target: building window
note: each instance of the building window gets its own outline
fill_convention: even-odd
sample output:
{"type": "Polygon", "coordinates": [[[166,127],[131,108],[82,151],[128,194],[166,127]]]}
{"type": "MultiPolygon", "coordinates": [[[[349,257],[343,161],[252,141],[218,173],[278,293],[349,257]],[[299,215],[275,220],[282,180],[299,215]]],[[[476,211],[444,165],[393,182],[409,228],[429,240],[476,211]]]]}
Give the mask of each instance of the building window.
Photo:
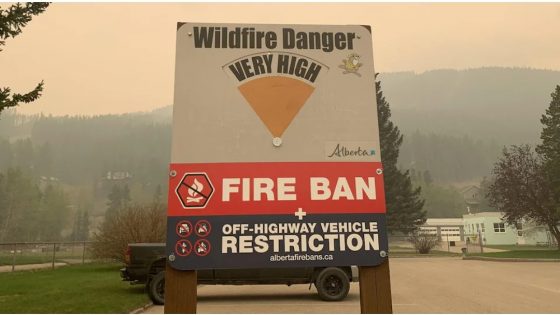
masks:
{"type": "Polygon", "coordinates": [[[483,223],[481,223],[481,227],[482,233],[485,233],[485,224],[483,223]]]}
{"type": "Polygon", "coordinates": [[[480,227],[479,223],[476,223],[476,232],[478,233],[480,231],[480,227]]]}
{"type": "Polygon", "coordinates": [[[505,233],[505,224],[503,223],[494,223],[493,226],[494,228],[494,232],[499,233],[505,233]]]}

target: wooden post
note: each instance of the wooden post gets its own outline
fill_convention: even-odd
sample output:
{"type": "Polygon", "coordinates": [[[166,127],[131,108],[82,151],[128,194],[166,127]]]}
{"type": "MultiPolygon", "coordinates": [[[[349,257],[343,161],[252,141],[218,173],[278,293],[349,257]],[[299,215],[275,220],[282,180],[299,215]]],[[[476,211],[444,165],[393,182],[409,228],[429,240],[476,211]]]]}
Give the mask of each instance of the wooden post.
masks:
{"type": "Polygon", "coordinates": [[[380,265],[376,266],[367,266],[359,267],[360,304],[362,314],[389,314],[393,312],[392,307],[392,302],[390,281],[389,258],[380,265]]]}
{"type": "Polygon", "coordinates": [[[17,244],[18,243],[14,243],[13,249],[12,264],[12,272],[15,271],[16,260],[17,244]]]}
{"type": "Polygon", "coordinates": [[[482,236],[481,231],[478,231],[479,240],[480,252],[483,253],[484,253],[483,244],[482,236]]]}
{"type": "Polygon", "coordinates": [[[52,268],[54,271],[55,266],[55,262],[56,250],[56,243],[53,243],[53,248],[52,263],[52,268]]]}
{"type": "Polygon", "coordinates": [[[86,247],[86,243],[87,242],[83,241],[83,245],[82,260],[82,264],[86,263],[85,262],[86,247]]]}
{"type": "Polygon", "coordinates": [[[165,296],[164,313],[169,314],[195,314],[197,307],[197,274],[195,270],[183,271],[174,269],[167,263],[165,274],[165,296]]]}

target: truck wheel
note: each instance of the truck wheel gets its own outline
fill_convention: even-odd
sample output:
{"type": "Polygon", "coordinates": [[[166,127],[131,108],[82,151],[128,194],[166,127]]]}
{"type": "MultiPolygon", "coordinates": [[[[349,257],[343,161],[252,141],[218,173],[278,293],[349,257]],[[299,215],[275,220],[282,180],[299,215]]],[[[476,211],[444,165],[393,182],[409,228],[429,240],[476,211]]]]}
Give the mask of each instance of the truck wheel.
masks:
{"type": "Polygon", "coordinates": [[[153,303],[157,305],[164,305],[165,279],[165,272],[161,271],[152,278],[148,283],[148,294],[153,303]]]}
{"type": "Polygon", "coordinates": [[[338,301],[344,299],[347,295],[349,291],[350,287],[349,279],[347,274],[342,270],[338,268],[334,267],[330,267],[322,270],[319,274],[315,282],[316,287],[319,295],[322,300],[327,301],[338,301]]]}

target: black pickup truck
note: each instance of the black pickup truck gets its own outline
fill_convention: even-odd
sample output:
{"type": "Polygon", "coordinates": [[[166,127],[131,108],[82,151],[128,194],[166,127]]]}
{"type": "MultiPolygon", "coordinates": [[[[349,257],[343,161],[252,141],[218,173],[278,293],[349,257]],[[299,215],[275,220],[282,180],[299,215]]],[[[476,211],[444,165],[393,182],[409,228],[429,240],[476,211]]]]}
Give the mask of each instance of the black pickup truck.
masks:
{"type": "MultiPolygon", "coordinates": [[[[338,301],[343,299],[348,295],[351,281],[358,282],[358,267],[342,266],[340,267],[318,267],[243,269],[229,269],[201,270],[197,271],[198,284],[229,284],[233,285],[254,284],[283,284],[287,285],[298,284],[314,284],[321,299],[328,301],[338,301]]],[[[129,281],[133,284],[145,284],[150,299],[156,304],[164,304],[165,272],[165,243],[138,243],[129,245],[125,254],[125,267],[121,269],[121,278],[125,281],[129,281]]]]}

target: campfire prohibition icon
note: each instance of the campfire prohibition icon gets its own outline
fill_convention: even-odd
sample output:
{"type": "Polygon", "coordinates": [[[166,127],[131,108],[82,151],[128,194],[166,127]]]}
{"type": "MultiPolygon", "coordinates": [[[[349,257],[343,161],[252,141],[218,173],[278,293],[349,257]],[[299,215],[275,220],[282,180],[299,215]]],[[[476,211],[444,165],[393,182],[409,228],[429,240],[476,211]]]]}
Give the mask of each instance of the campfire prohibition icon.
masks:
{"type": "Polygon", "coordinates": [[[206,173],[186,173],[177,187],[176,190],[177,195],[184,209],[193,208],[204,208],[207,204],[214,191],[214,189],[206,173]]]}

